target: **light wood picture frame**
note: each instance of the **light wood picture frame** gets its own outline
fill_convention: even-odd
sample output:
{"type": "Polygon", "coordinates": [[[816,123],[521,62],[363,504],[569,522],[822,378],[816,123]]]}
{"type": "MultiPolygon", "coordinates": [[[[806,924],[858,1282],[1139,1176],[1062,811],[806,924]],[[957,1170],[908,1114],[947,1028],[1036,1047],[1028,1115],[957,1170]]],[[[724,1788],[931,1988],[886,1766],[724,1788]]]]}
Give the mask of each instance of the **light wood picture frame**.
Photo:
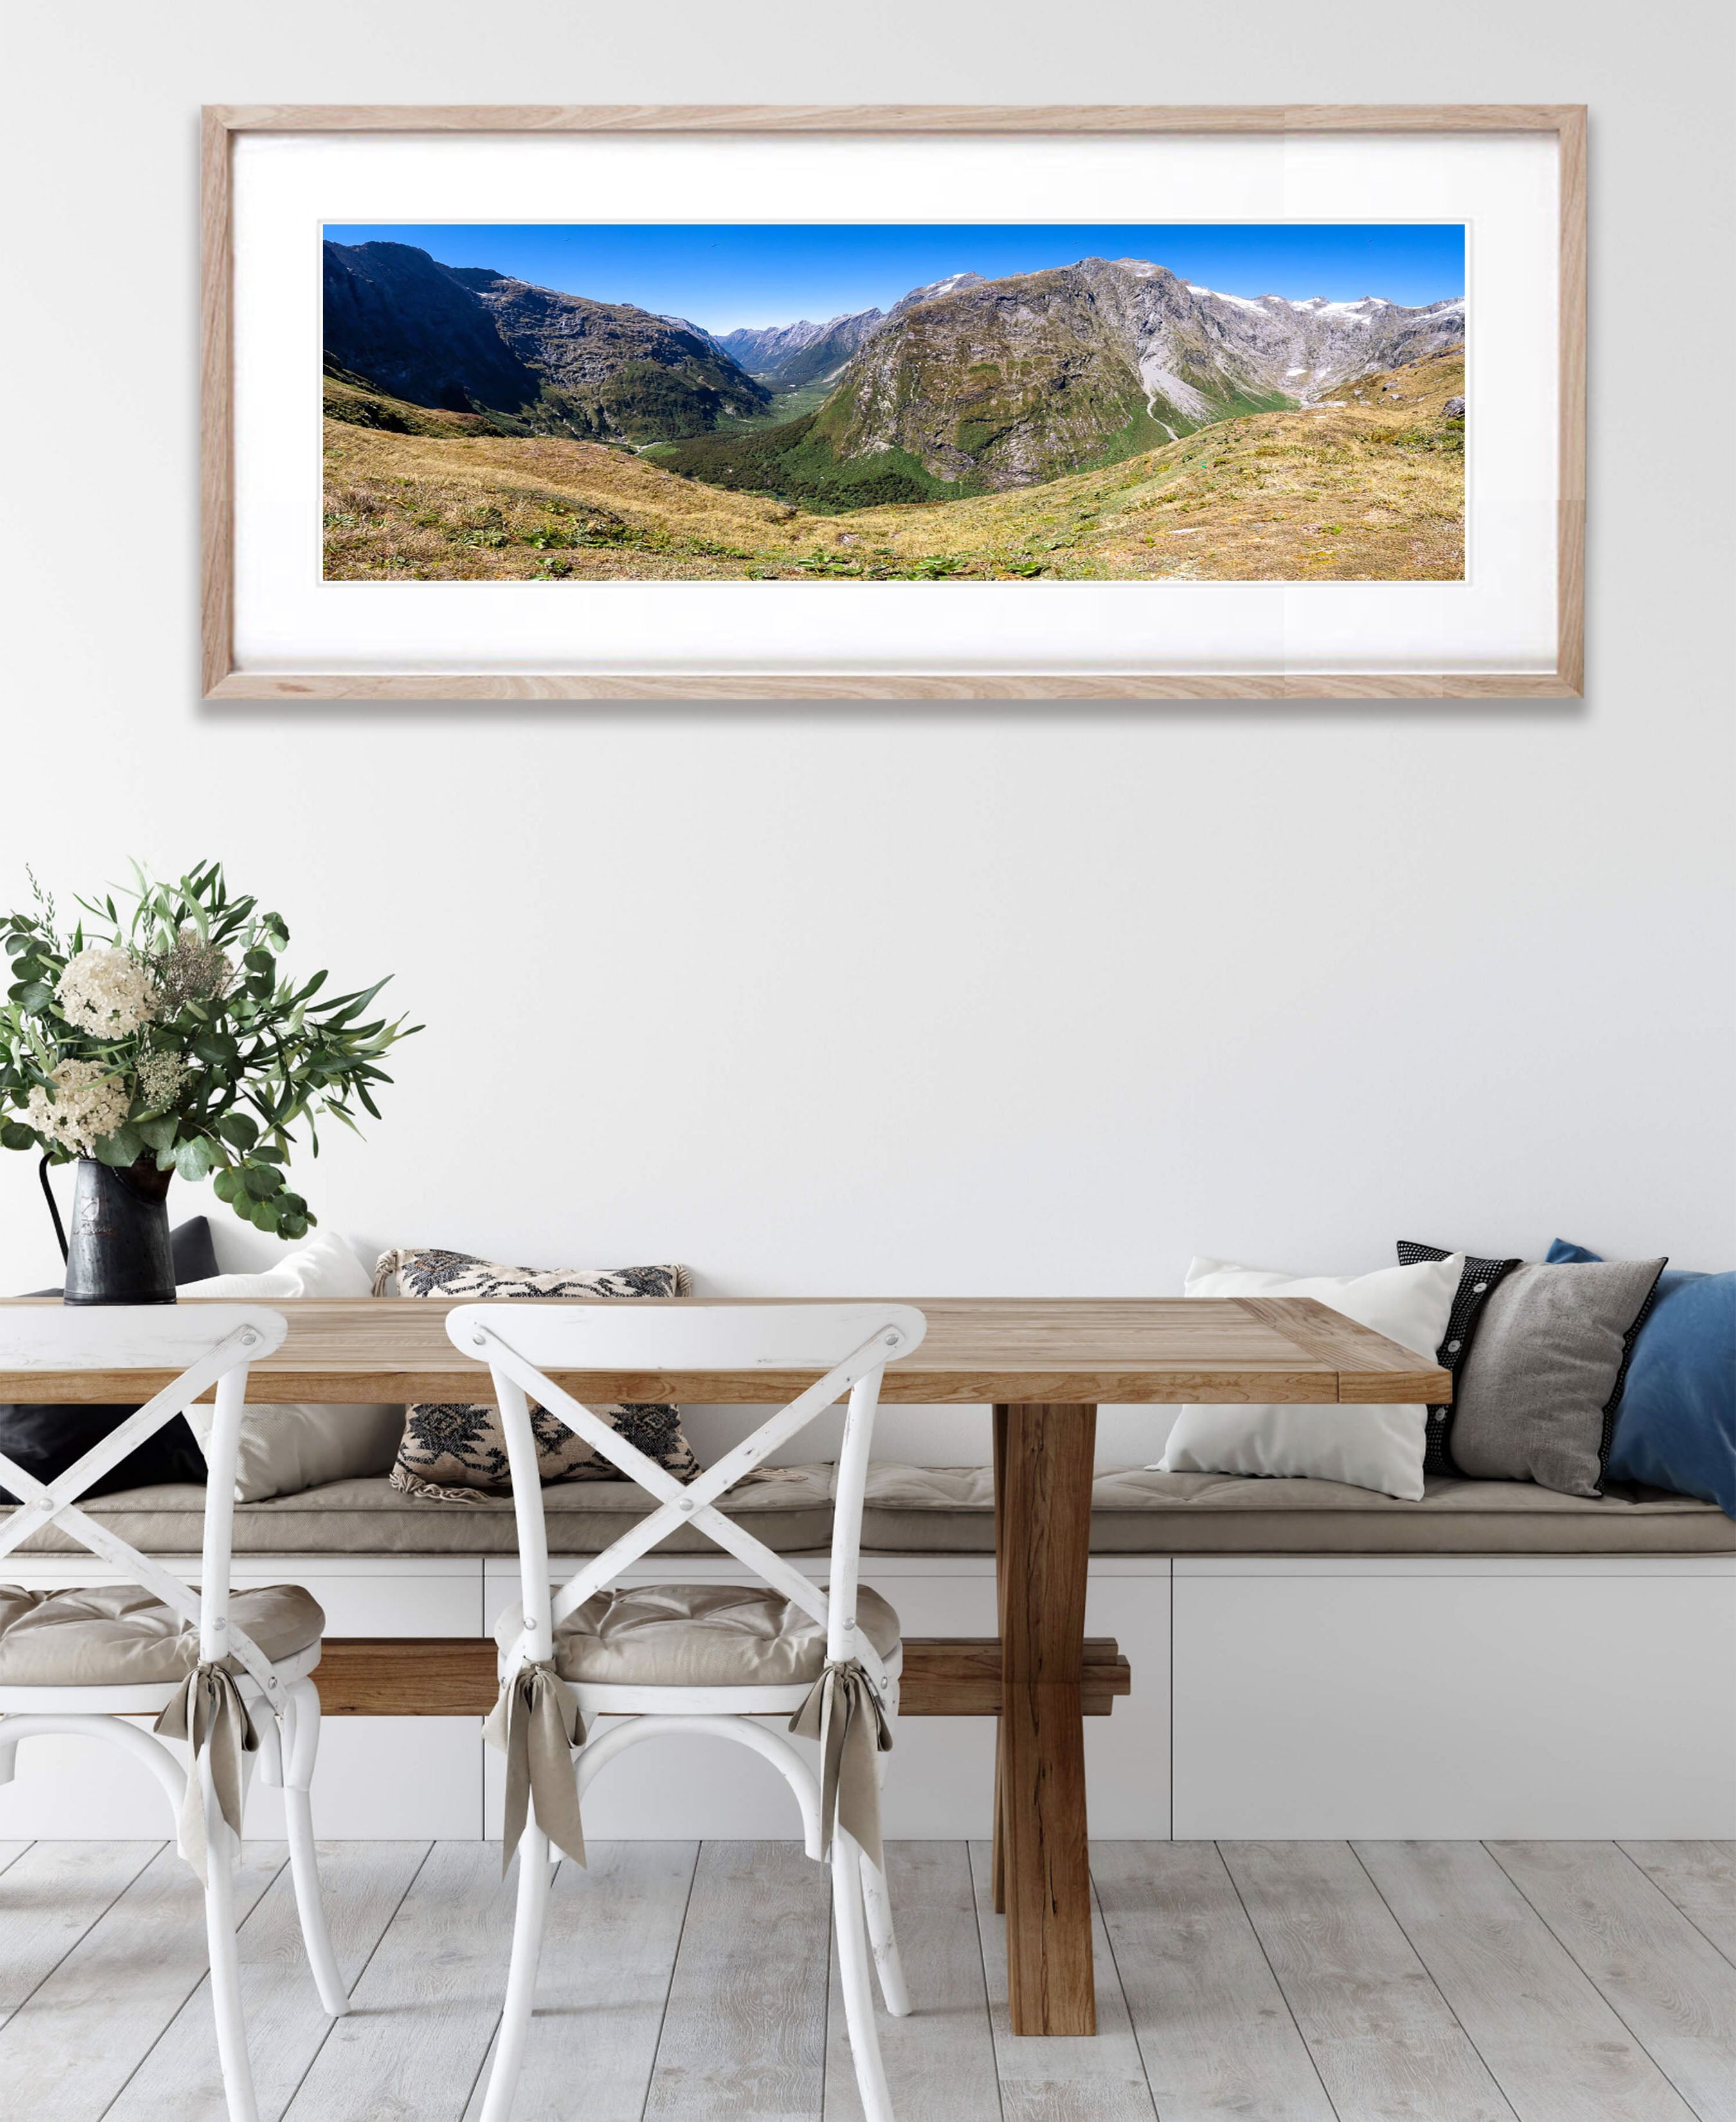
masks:
{"type": "MultiPolygon", "coordinates": [[[[203,111],[202,157],[202,455],[201,668],[203,697],[214,700],[903,699],[1213,699],[1576,698],[1583,694],[1586,445],[1587,118],[1584,105],[1519,105],[1225,106],[215,106],[203,111]],[[1000,135],[1119,141],[1145,135],[1295,136],[1531,135],[1552,142],[1556,166],[1553,652],[1514,668],[1479,666],[1426,668],[677,668],[659,664],[602,669],[331,667],[312,656],[306,668],[247,661],[236,647],[236,157],[238,143],[269,134],[392,136],[735,135],[980,138],[1000,135]]],[[[936,584],[940,595],[993,595],[980,585],[936,584]]]]}

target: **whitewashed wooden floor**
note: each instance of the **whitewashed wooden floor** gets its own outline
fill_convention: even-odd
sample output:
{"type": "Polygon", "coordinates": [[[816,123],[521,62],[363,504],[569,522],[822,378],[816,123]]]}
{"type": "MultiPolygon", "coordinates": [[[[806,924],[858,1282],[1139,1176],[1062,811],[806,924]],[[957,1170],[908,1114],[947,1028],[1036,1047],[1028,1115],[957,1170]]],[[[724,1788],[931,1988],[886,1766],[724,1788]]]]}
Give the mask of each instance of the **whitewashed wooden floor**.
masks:
{"type": "MultiPolygon", "coordinates": [[[[916,2016],[881,2026],[901,2122],[1736,2122],[1736,1844],[1100,1844],[1096,1847],[1099,2038],[1017,2040],[1006,2029],[1000,1924],[986,1907],[987,1849],[959,1843],[894,1845],[894,1881],[916,2016]]],[[[789,1844],[637,1844],[597,1847],[588,1873],[563,1865],[555,1886],[542,1993],[516,2115],[523,2122],[860,2122],[835,1989],[829,1994],[824,1875],[789,1844]]],[[[282,1851],[253,1844],[240,1892],[245,1978],[262,2117],[298,2122],[460,2122],[475,2114],[504,1979],[511,1906],[495,1844],[329,1844],[324,1859],[338,1955],[355,1984],[355,2014],[334,2026],[322,2016],[302,1965],[282,1851]]],[[[12,2122],[222,2122],[196,1884],[161,1844],[0,1844],[0,2116],[12,2122]]]]}

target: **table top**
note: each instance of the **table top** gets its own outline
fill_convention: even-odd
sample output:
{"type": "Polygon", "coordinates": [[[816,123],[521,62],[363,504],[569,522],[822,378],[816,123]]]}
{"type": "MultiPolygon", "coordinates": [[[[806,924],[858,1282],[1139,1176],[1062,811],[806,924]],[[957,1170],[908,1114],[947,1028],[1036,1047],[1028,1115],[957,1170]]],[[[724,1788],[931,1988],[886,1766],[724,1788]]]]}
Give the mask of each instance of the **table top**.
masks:
{"type": "MultiPolygon", "coordinates": [[[[886,1370],[881,1400],[891,1404],[1072,1403],[1445,1403],[1452,1395],[1446,1371],[1313,1300],[1269,1298],[1164,1299],[908,1298],[926,1315],[929,1331],[919,1349],[886,1370]]],[[[282,1348],[251,1368],[247,1395],[251,1403],[491,1400],[489,1372],[462,1359],[445,1334],[445,1300],[265,1300],[290,1322],[282,1348]]],[[[557,1372],[558,1381],[580,1400],[755,1405],[780,1402],[805,1389],[815,1372],[557,1372]]],[[[163,1372],[0,1372],[0,1400],[142,1402],[170,1380],[163,1372]]],[[[681,1306],[744,1300],[654,1299],[681,1306]]]]}

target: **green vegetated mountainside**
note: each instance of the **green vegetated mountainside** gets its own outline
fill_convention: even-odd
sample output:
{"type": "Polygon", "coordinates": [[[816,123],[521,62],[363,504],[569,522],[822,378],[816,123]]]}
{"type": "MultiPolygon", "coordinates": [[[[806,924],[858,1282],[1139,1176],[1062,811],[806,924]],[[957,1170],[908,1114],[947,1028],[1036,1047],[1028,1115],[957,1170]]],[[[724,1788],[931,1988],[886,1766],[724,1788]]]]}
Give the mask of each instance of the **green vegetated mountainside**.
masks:
{"type": "Polygon", "coordinates": [[[724,419],[763,414],[772,396],[699,328],[633,307],[544,289],[484,269],[446,267],[416,246],[385,241],[348,245],[324,245],[324,348],[327,371],[396,404],[481,418],[493,432],[637,443],[702,432],[724,419]]]}
{"type": "Polygon", "coordinates": [[[727,432],[696,437],[657,456],[666,468],[739,490],[769,492],[807,505],[844,507],[960,497],[1030,484],[1154,450],[1221,418],[1294,405],[1296,398],[1274,386],[1267,363],[1234,359],[1191,292],[1164,269],[1090,259],[1070,267],[964,286],[897,311],[853,358],[824,404],[810,417],[761,430],[749,442],[727,432]]]}

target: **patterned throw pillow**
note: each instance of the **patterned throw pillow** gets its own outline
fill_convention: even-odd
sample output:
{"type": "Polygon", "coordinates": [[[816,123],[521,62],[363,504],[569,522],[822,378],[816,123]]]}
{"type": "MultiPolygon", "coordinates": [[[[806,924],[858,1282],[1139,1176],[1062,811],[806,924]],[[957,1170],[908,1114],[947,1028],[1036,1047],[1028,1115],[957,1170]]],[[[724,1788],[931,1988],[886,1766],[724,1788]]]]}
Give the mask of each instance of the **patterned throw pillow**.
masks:
{"type": "MultiPolygon", "coordinates": [[[[529,1270],[430,1247],[387,1250],[378,1260],[373,1294],[482,1302],[535,1297],[661,1298],[688,1294],[691,1281],[687,1269],[675,1264],[609,1270],[529,1270]]],[[[409,1405],[391,1484],[407,1494],[431,1501],[478,1501],[511,1493],[505,1435],[492,1404],[430,1404],[409,1405]]],[[[632,1444],[684,1483],[693,1479],[700,1469],[681,1428],[679,1408],[666,1403],[599,1405],[593,1409],[632,1444]]],[[[618,1479],[618,1470],[558,1418],[532,1401],[530,1410],[544,1484],[618,1479]]]]}

